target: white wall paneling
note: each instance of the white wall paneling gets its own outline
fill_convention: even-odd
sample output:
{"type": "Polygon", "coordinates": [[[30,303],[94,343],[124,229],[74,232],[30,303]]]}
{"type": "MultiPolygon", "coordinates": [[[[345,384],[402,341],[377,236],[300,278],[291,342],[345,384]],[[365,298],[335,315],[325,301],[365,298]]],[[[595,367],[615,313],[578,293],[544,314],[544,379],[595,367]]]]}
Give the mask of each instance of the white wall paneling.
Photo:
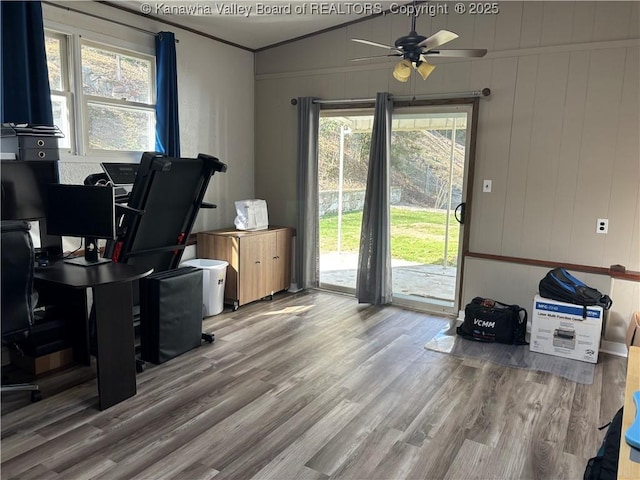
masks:
{"type": "Polygon", "coordinates": [[[533,120],[533,114],[535,101],[537,72],[539,57],[534,55],[518,58],[517,81],[512,104],[513,112],[508,168],[507,184],[505,188],[510,201],[505,204],[505,213],[504,232],[502,242],[502,255],[513,256],[519,251],[523,240],[525,200],[527,189],[527,172],[530,161],[531,147],[530,142],[533,120]]]}
{"type": "Polygon", "coordinates": [[[578,182],[578,171],[581,159],[580,149],[576,146],[581,145],[583,132],[585,100],[587,92],[588,74],[590,62],[590,52],[572,52],[569,60],[566,95],[564,104],[563,121],[560,142],[559,165],[558,163],[555,197],[555,202],[551,213],[552,217],[550,246],[550,253],[556,262],[571,257],[572,243],[570,242],[575,210],[577,206],[575,201],[578,182]]]}
{"type": "MultiPolygon", "coordinates": [[[[626,49],[600,50],[591,53],[584,113],[583,131],[580,145],[580,162],[577,172],[577,187],[571,239],[573,263],[602,265],[605,240],[607,236],[594,234],[594,226],[596,218],[607,218],[612,181],[612,169],[615,163],[615,147],[617,140],[617,129],[622,97],[622,86],[626,49]]],[[[618,262],[629,266],[626,258],[618,262]]]]}
{"type": "Polygon", "coordinates": [[[471,235],[476,229],[478,233],[475,237],[474,247],[484,251],[491,250],[495,252],[501,251],[506,196],[507,190],[508,164],[512,123],[514,89],[518,63],[516,58],[505,58],[486,63],[492,75],[487,84],[491,84],[492,96],[489,102],[479,104],[481,111],[486,108],[487,112],[484,118],[483,133],[481,137],[483,161],[477,162],[482,164],[481,171],[474,174],[475,182],[472,218],[477,217],[476,223],[472,226],[471,235]],[[491,193],[483,193],[481,185],[482,179],[492,179],[493,185],[491,193]]]}
{"type": "Polygon", "coordinates": [[[606,216],[610,222],[610,234],[606,235],[604,242],[603,265],[622,263],[621,259],[629,258],[629,264],[637,266],[640,253],[640,237],[637,232],[640,221],[640,192],[638,186],[640,175],[640,159],[633,153],[640,150],[640,138],[637,127],[640,123],[640,96],[638,86],[640,82],[640,48],[627,48],[626,52],[622,88],[622,97],[615,133],[616,139],[611,170],[611,186],[609,194],[608,210],[606,216]]]}
{"type": "Polygon", "coordinates": [[[493,49],[498,51],[503,50],[509,50],[519,48],[521,35],[521,27],[523,11],[524,6],[523,2],[505,2],[500,4],[500,13],[496,19],[494,43],[493,49]]]}
{"type": "Polygon", "coordinates": [[[633,4],[638,2],[613,2],[602,0],[597,2],[594,15],[593,32],[593,38],[598,41],[619,39],[620,32],[630,32],[630,25],[631,15],[634,10],[633,4]]]}
{"type": "Polygon", "coordinates": [[[559,147],[561,138],[568,71],[569,53],[556,54],[540,56],[537,67],[535,86],[535,97],[532,114],[531,137],[529,143],[529,160],[526,173],[527,180],[522,227],[521,249],[530,258],[549,258],[552,218],[550,218],[554,209],[558,167],[559,163],[559,147]]]}
{"type": "Polygon", "coordinates": [[[571,27],[575,9],[575,2],[542,2],[543,11],[540,46],[549,46],[571,43],[572,31],[571,27]]]}

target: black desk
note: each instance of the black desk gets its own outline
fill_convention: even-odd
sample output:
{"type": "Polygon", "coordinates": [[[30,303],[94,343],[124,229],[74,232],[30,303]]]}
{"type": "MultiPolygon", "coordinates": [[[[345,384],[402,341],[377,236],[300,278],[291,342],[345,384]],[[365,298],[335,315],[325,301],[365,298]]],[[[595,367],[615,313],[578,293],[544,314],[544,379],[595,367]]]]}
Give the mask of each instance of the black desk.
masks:
{"type": "MultiPolygon", "coordinates": [[[[59,262],[35,272],[36,283],[62,286],[80,289],[92,288],[96,319],[97,369],[97,377],[100,409],[103,410],[136,394],[136,378],[132,287],[132,282],[150,274],[154,270],[145,266],[117,263],[109,263],[88,267],[84,267],[59,262]]],[[[83,334],[88,335],[86,327],[83,334]]]]}

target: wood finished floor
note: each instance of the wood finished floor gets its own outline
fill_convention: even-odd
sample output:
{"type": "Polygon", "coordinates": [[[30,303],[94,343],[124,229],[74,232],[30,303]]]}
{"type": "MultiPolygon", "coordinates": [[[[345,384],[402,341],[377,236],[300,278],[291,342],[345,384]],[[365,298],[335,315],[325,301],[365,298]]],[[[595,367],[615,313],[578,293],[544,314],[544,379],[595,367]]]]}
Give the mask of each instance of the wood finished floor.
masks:
{"type": "Polygon", "coordinates": [[[608,422],[623,401],[625,359],[601,354],[593,385],[582,385],[545,373],[510,368],[425,350],[424,346],[448,321],[395,307],[360,306],[350,297],[320,292],[277,295],[275,300],[256,303],[207,319],[205,328],[216,333],[216,340],[160,366],[152,366],[138,376],[138,395],[105,411],[98,411],[94,369],[87,367],[70,369],[40,380],[45,400],[30,405],[22,392],[2,396],[1,479],[8,479],[253,479],[477,479],[582,478],[587,458],[594,455],[604,434],[596,428],[608,422]]]}

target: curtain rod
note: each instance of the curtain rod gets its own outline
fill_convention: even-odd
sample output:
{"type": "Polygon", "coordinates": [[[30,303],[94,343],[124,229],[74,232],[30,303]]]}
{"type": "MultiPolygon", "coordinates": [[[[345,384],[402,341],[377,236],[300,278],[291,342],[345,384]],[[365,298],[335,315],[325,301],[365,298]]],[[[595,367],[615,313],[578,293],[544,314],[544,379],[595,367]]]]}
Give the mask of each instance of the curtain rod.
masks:
{"type": "MultiPolygon", "coordinates": [[[[473,98],[487,96],[491,95],[491,91],[488,87],[483,89],[465,92],[460,92],[436,94],[429,94],[414,96],[390,96],[391,100],[400,102],[401,101],[439,100],[440,99],[467,98],[473,98]]],[[[318,99],[312,101],[313,103],[323,105],[370,103],[375,102],[376,98],[364,98],[361,99],[322,100],[318,99]]],[[[297,105],[298,102],[296,98],[291,98],[291,105],[297,105]]]]}
{"type": "MultiPolygon", "coordinates": [[[[44,0],[40,2],[49,6],[80,14],[122,26],[130,28],[135,30],[156,37],[158,33],[134,26],[115,20],[95,14],[82,11],[65,5],[61,5],[44,0]]],[[[176,43],[180,43],[178,39],[175,39],[176,43]]]]}

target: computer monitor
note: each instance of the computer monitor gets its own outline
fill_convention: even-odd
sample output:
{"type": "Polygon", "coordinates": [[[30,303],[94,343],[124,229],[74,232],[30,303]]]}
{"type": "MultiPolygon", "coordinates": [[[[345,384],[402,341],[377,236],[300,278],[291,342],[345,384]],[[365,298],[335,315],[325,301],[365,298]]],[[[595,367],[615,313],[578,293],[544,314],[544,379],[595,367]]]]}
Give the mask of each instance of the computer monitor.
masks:
{"type": "Polygon", "coordinates": [[[135,180],[136,174],[139,167],[139,163],[118,163],[102,162],[101,166],[111,182],[115,186],[132,186],[135,180]]]}
{"type": "Polygon", "coordinates": [[[57,161],[2,161],[0,168],[1,194],[1,220],[24,220],[28,221],[44,219],[46,217],[47,189],[49,184],[59,184],[57,161]]]}
{"type": "Polygon", "coordinates": [[[97,239],[116,239],[115,201],[113,188],[108,186],[61,185],[50,185],[48,189],[47,216],[47,226],[49,234],[74,237],[83,237],[85,241],[85,257],[68,259],[64,262],[82,266],[90,266],[110,262],[110,259],[99,258],[98,251],[97,239]]]}

